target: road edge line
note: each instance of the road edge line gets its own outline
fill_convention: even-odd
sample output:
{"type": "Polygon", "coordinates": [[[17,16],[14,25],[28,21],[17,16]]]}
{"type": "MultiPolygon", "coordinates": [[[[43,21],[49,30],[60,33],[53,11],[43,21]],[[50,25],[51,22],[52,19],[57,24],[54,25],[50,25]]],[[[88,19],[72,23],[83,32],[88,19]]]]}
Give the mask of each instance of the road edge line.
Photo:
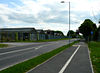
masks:
{"type": "Polygon", "coordinates": [[[90,55],[90,51],[88,46],[88,54],[91,67],[92,71],[92,73],[94,73],[93,67],[90,55]]]}

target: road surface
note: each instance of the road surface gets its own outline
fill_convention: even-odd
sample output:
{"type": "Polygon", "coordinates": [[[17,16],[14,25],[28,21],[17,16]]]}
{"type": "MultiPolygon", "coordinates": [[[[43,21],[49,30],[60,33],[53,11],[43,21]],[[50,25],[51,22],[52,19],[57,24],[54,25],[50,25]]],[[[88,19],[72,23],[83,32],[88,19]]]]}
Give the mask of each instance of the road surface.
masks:
{"type": "Polygon", "coordinates": [[[81,42],[73,46],[62,52],[54,57],[50,59],[44,63],[38,66],[33,69],[32,69],[26,73],[93,73],[93,72],[89,56],[88,48],[87,45],[83,42],[81,42]]]}
{"type": "MultiPolygon", "coordinates": [[[[18,46],[8,47],[10,48],[0,48],[0,70],[2,70],[14,65],[27,60],[37,56],[44,53],[48,52],[62,46],[66,44],[68,44],[68,40],[59,40],[61,41],[50,42],[36,43],[8,43],[6,44],[11,44],[12,45],[13,44],[18,46]],[[18,45],[20,45],[19,47],[18,45]]],[[[72,42],[76,40],[74,40],[74,39],[70,41],[72,42]]]]}

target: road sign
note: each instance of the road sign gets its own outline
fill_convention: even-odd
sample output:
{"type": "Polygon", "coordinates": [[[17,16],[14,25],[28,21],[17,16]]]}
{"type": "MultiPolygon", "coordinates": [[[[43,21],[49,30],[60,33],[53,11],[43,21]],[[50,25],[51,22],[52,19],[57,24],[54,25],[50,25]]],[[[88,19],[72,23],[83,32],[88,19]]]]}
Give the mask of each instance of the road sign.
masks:
{"type": "Polygon", "coordinates": [[[91,31],[91,35],[93,35],[93,31],[91,31]]]}

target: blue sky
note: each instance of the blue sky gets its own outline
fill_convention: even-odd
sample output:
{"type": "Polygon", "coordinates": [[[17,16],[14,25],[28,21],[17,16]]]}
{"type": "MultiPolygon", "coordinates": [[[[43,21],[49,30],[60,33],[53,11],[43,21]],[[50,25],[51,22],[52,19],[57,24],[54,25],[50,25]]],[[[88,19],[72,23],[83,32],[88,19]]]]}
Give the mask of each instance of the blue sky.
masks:
{"type": "Polygon", "coordinates": [[[0,0],[0,4],[6,4],[10,7],[12,7],[14,6],[10,3],[15,3],[19,5],[21,5],[22,4],[20,0],[0,0]]]}
{"type": "Polygon", "coordinates": [[[71,29],[75,31],[76,30],[77,30],[81,23],[86,19],[90,19],[99,26],[98,22],[100,17],[100,10],[99,3],[100,5],[100,0],[64,0],[65,2],[64,4],[60,3],[62,0],[0,0],[0,28],[14,28],[29,27],[33,27],[37,29],[42,29],[46,30],[48,29],[55,30],[59,30],[63,32],[65,34],[67,33],[69,28],[67,27],[69,27],[68,20],[68,2],[70,1],[71,3],[71,29]]]}

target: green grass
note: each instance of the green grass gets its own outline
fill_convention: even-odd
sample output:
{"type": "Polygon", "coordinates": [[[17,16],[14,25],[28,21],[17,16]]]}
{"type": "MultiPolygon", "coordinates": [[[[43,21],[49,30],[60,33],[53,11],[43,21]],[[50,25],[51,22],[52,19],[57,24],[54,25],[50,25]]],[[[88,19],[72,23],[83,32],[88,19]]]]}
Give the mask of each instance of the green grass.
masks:
{"type": "Polygon", "coordinates": [[[76,43],[78,43],[78,41],[76,41],[74,42],[69,45],[65,45],[61,47],[47,53],[41,55],[29,60],[23,62],[15,65],[4,70],[0,71],[0,73],[24,73],[33,68],[47,60],[53,56],[57,54],[71,46],[76,43]]]}
{"type": "MultiPolygon", "coordinates": [[[[62,39],[53,39],[41,40],[35,40],[37,41],[33,40],[35,41],[27,40],[22,41],[24,40],[19,40],[13,41],[15,40],[11,41],[8,41],[9,42],[49,42],[62,40],[68,40],[68,38],[64,38],[62,39]]],[[[4,42],[5,42],[5,41],[4,40],[4,42]]],[[[7,42],[7,41],[6,41],[6,42],[7,42]]]]}
{"type": "Polygon", "coordinates": [[[90,54],[93,66],[94,70],[95,73],[100,73],[100,42],[92,42],[88,43],[89,48],[91,53],[90,54]]]}
{"type": "Polygon", "coordinates": [[[0,48],[8,47],[8,45],[6,44],[0,44],[0,48]]]}
{"type": "Polygon", "coordinates": [[[49,42],[62,40],[68,40],[68,38],[63,38],[65,39],[53,39],[43,40],[39,40],[33,42],[49,42]]]}

